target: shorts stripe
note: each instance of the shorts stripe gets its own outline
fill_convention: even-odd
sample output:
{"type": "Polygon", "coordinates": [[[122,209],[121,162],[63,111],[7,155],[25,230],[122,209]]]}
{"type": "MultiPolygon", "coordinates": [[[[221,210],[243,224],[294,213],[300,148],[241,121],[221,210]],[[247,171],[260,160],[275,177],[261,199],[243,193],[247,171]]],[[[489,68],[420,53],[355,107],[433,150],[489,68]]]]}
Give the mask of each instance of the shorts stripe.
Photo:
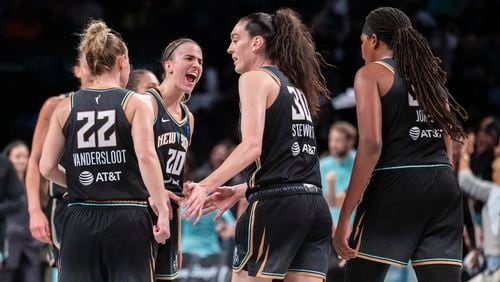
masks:
{"type": "Polygon", "coordinates": [[[319,278],[324,279],[326,278],[326,274],[321,272],[311,270],[299,269],[289,269],[288,272],[297,273],[306,276],[310,276],[319,278]]]}
{"type": "Polygon", "coordinates": [[[444,167],[450,167],[450,165],[448,164],[429,164],[427,165],[408,165],[394,166],[378,168],[374,169],[374,172],[380,171],[391,170],[405,169],[412,168],[425,168],[444,167]]]}
{"type": "Polygon", "coordinates": [[[259,201],[255,201],[252,206],[251,209],[248,228],[249,232],[249,234],[247,244],[248,248],[246,254],[241,263],[239,266],[233,266],[233,270],[237,272],[241,270],[251,256],[253,252],[253,235],[254,219],[254,215],[256,207],[259,201]]]}
{"type": "Polygon", "coordinates": [[[72,203],[68,204],[68,207],[79,205],[82,206],[104,207],[136,207],[147,208],[148,206],[147,204],[131,203],[106,203],[88,202],[74,202],[76,203],[72,203]]]}
{"type": "Polygon", "coordinates": [[[383,263],[397,266],[402,267],[404,267],[408,264],[397,260],[382,257],[368,254],[360,252],[359,251],[357,257],[383,263]]]}
{"type": "Polygon", "coordinates": [[[155,277],[156,280],[173,280],[177,278],[179,274],[179,272],[176,272],[176,273],[168,275],[162,274],[156,274],[155,277]]]}
{"type": "Polygon", "coordinates": [[[62,248],[61,247],[60,237],[59,239],[57,236],[55,220],[55,212],[58,201],[58,199],[52,198],[52,204],[50,216],[51,225],[52,241],[53,245],[58,249],[62,248]]]}
{"type": "Polygon", "coordinates": [[[462,266],[462,261],[457,259],[450,259],[440,258],[437,258],[433,259],[427,259],[415,260],[411,262],[412,266],[418,266],[436,264],[448,264],[453,265],[462,266]]]}

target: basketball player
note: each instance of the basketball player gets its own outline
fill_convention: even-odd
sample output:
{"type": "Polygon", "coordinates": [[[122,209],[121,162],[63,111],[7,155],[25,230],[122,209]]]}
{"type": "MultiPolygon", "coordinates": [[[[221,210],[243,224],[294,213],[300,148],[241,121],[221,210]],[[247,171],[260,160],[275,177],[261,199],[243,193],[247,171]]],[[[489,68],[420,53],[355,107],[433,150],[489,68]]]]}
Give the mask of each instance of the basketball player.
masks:
{"type": "Polygon", "coordinates": [[[366,18],[361,37],[361,52],[366,64],[357,72],[354,83],[356,98],[359,135],[359,144],[352,175],[334,238],[334,245],[338,255],[349,260],[346,272],[346,281],[383,281],[389,265],[405,267],[410,259],[420,281],[460,281],[463,218],[462,207],[462,196],[449,161],[451,154],[451,138],[458,139],[466,136],[458,119],[466,119],[467,114],[450,95],[445,85],[446,73],[439,67],[439,60],[433,55],[425,38],[413,28],[408,17],[399,9],[383,7],[372,11],[366,18]],[[357,210],[354,225],[348,243],[349,217],[357,205],[357,210]]]}
{"type": "Polygon", "coordinates": [[[79,51],[85,56],[92,79],[90,85],[71,95],[56,106],[52,115],[41,157],[40,170],[45,177],[63,186],[67,186],[69,202],[64,228],[61,250],[61,261],[59,281],[149,281],[153,280],[152,234],[158,243],[164,243],[169,236],[169,197],[162,187],[161,169],[154,147],[152,122],[155,118],[145,97],[122,88],[127,82],[130,70],[127,48],[120,36],[100,21],[90,23],[82,36],[79,51]],[[147,207],[148,191],[151,206],[158,214],[158,222],[151,232],[153,226],[147,207]],[[65,172],[57,168],[62,156],[65,172]]]}
{"type": "MultiPolygon", "coordinates": [[[[201,47],[194,41],[187,38],[180,38],[169,43],[163,52],[162,63],[165,75],[164,79],[158,88],[149,89],[144,93],[149,94],[156,116],[154,127],[156,149],[162,167],[165,189],[183,197],[184,166],[188,149],[194,129],[194,118],[185,104],[202,74],[202,66],[203,60],[201,47]]],[[[173,219],[170,224],[171,238],[163,245],[158,245],[158,252],[156,260],[156,280],[173,280],[178,276],[182,262],[182,256],[180,248],[180,216],[178,206],[173,203],[172,208],[173,219]]]]}
{"type": "MultiPolygon", "coordinates": [[[[50,264],[54,267],[53,272],[54,274],[53,281],[57,281],[57,267],[62,234],[62,225],[64,221],[66,206],[63,200],[63,196],[67,189],[58,185],[53,182],[48,183],[49,209],[50,223],[41,208],[41,195],[46,193],[41,191],[47,187],[47,180],[40,175],[39,166],[43,143],[49,126],[50,117],[57,104],[73,92],[69,92],[58,96],[54,96],[47,99],[41,109],[39,115],[35,128],[32,143],[32,151],[29,159],[26,180],[28,203],[30,218],[30,229],[33,237],[42,242],[51,244],[50,264]]],[[[91,79],[89,71],[84,57],[80,54],[76,64],[73,69],[73,73],[80,81],[81,87],[85,87],[91,79]]]]}
{"type": "Polygon", "coordinates": [[[159,86],[159,82],[155,74],[148,70],[144,69],[135,69],[131,71],[128,83],[126,87],[128,89],[138,93],[142,93],[151,88],[155,88],[159,86]]]}
{"type": "Polygon", "coordinates": [[[218,169],[199,183],[190,185],[191,190],[187,203],[186,217],[200,216],[207,194],[217,191],[206,206],[209,212],[219,207],[219,215],[246,195],[250,205],[237,223],[235,238],[236,246],[233,263],[233,281],[260,281],[278,279],[289,281],[323,281],[326,275],[331,238],[332,222],[327,203],[322,195],[318,156],[312,119],[318,111],[320,95],[329,93],[320,70],[320,57],[316,52],[311,35],[296,13],[289,9],[279,9],[274,14],[256,13],[241,18],[231,33],[231,43],[227,51],[232,56],[236,72],[240,74],[239,89],[241,116],[241,142],[218,169]],[[218,188],[249,165],[247,183],[228,188],[218,188]]]}

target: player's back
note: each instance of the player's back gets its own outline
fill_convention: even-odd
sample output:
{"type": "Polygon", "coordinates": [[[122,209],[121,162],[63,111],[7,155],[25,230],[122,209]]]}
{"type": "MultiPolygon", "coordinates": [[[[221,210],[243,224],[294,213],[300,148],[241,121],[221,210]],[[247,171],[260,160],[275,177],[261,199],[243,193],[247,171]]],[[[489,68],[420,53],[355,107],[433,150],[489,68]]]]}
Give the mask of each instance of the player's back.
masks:
{"type": "Polygon", "coordinates": [[[71,110],[63,129],[65,137],[65,151],[63,156],[67,178],[69,198],[70,202],[92,200],[99,201],[122,200],[145,200],[148,194],[143,183],[140,173],[131,135],[131,127],[124,110],[128,99],[133,92],[120,88],[115,88],[100,90],[86,88],[79,91],[70,96],[71,102],[71,110]]]}

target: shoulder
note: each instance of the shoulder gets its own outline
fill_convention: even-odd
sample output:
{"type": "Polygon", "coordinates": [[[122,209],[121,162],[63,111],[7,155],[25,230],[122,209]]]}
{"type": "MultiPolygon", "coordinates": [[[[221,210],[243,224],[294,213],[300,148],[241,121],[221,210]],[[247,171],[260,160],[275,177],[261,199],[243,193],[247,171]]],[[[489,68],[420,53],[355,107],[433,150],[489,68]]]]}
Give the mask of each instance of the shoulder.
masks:
{"type": "Polygon", "coordinates": [[[59,96],[53,96],[46,99],[40,111],[42,113],[44,113],[50,115],[54,110],[59,103],[65,99],[65,97],[61,95],[57,95],[59,96]]]}
{"type": "Polygon", "coordinates": [[[276,84],[275,80],[268,71],[265,71],[261,69],[257,70],[251,71],[245,73],[240,76],[239,81],[240,84],[251,84],[258,83],[262,85],[272,84],[274,85],[276,84]]]}

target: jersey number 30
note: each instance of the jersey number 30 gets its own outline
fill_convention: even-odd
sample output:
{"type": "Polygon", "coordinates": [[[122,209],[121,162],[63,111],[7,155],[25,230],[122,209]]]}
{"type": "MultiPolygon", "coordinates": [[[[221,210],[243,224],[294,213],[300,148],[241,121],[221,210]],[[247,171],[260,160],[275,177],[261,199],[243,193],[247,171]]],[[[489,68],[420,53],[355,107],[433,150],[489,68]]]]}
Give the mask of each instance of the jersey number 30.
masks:
{"type": "Polygon", "coordinates": [[[292,120],[306,120],[311,122],[312,121],[310,112],[308,108],[307,101],[303,93],[298,89],[294,87],[288,86],[288,90],[291,95],[293,95],[294,102],[292,106],[292,120]]]}
{"type": "Polygon", "coordinates": [[[115,110],[109,110],[105,111],[85,111],[77,113],[77,120],[79,121],[86,120],[85,124],[78,130],[77,135],[77,145],[79,149],[85,148],[106,147],[111,147],[117,145],[116,138],[116,132],[114,131],[106,138],[105,134],[115,123],[115,110]],[[88,131],[94,127],[96,119],[99,120],[107,120],[101,127],[97,129],[97,139],[95,129],[89,136],[88,131]],[[88,136],[86,139],[85,136],[88,136]]]}

